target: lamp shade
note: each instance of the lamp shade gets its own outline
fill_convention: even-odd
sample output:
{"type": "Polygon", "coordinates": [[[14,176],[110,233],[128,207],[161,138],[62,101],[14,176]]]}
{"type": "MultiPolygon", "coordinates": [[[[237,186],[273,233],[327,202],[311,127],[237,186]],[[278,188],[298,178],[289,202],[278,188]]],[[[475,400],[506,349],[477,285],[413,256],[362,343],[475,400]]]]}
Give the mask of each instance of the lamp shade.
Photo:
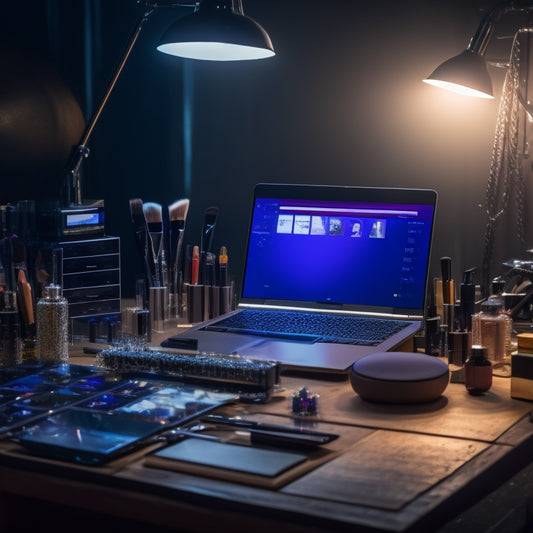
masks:
{"type": "Polygon", "coordinates": [[[434,71],[424,82],[458,93],[484,98],[494,98],[493,94],[492,83],[489,75],[484,57],[477,53],[467,49],[462,53],[446,61],[439,66],[434,71]]]}
{"type": "Polygon", "coordinates": [[[267,58],[276,55],[271,41],[266,31],[256,22],[243,14],[235,12],[226,2],[209,0],[204,0],[193,13],[179,19],[167,29],[161,38],[157,48],[161,52],[186,58],[204,60],[229,61],[267,58]]]}

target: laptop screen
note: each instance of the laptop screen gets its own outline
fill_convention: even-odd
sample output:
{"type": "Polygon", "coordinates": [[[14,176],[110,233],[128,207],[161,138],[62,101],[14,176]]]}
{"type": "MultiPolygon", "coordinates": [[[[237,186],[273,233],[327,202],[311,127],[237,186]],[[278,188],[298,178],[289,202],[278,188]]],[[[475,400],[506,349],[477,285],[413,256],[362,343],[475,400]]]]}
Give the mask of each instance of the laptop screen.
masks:
{"type": "Polygon", "coordinates": [[[384,189],[378,188],[261,184],[256,186],[242,289],[242,300],[266,303],[286,302],[306,304],[310,307],[353,310],[412,313],[423,313],[436,199],[435,191],[412,189],[384,189]]]}

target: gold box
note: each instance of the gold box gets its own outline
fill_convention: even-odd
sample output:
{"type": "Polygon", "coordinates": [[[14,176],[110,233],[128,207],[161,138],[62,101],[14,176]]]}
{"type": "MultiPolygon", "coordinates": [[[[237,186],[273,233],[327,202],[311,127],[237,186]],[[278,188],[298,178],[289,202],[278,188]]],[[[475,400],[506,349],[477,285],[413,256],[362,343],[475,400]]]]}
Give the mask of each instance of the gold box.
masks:
{"type": "Polygon", "coordinates": [[[533,353],[521,353],[519,352],[511,356],[511,397],[518,399],[533,400],[533,353]]]}

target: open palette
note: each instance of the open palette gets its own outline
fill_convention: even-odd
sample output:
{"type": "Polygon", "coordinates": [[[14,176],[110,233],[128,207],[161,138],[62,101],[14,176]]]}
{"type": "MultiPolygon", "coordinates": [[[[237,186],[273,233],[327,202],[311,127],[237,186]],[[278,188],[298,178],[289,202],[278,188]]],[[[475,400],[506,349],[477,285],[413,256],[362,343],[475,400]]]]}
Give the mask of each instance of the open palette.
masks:
{"type": "Polygon", "coordinates": [[[204,413],[236,399],[235,394],[219,391],[152,374],[132,373],[118,373],[100,368],[66,364],[54,366],[20,366],[0,369],[0,437],[13,439],[33,453],[56,459],[66,460],[88,465],[99,465],[149,443],[159,434],[183,424],[204,413]]]}

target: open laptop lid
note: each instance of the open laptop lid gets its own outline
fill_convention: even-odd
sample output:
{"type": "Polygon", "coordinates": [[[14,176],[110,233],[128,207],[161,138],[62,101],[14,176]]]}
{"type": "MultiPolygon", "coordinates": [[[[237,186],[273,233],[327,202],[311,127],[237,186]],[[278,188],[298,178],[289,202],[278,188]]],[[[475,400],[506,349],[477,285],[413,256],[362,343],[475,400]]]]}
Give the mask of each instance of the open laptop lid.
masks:
{"type": "Polygon", "coordinates": [[[255,186],[239,307],[255,307],[301,308],[334,312],[423,318],[437,196],[434,190],[422,189],[261,183],[255,186]]]}

